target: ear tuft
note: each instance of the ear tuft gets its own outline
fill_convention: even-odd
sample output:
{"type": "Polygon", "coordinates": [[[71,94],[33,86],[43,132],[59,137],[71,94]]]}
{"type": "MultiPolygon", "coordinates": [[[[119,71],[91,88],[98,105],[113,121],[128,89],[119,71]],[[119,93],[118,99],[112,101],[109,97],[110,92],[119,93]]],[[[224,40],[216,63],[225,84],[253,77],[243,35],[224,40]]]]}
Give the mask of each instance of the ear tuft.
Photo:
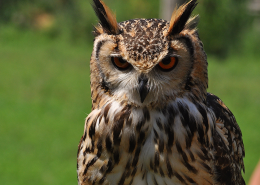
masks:
{"type": "Polygon", "coordinates": [[[95,4],[92,5],[94,10],[96,14],[99,19],[99,25],[94,28],[94,34],[97,35],[101,34],[102,33],[112,34],[114,35],[119,34],[119,29],[116,17],[110,9],[105,5],[103,1],[99,0],[93,0],[93,3],[95,4]]]}
{"type": "Polygon", "coordinates": [[[198,16],[200,15],[196,15],[196,16],[189,18],[186,24],[185,25],[185,29],[191,30],[196,29],[197,26],[199,22],[200,17],[198,16]]]}
{"type": "Polygon", "coordinates": [[[189,21],[188,20],[189,19],[192,12],[198,3],[197,4],[197,0],[192,0],[187,3],[181,6],[177,9],[174,10],[171,18],[170,25],[168,32],[168,35],[174,35],[179,33],[187,26],[185,26],[187,22],[188,21],[188,25],[189,23],[191,27],[193,27],[197,25],[193,21],[198,19],[196,17],[192,18],[193,19],[189,21]]]}

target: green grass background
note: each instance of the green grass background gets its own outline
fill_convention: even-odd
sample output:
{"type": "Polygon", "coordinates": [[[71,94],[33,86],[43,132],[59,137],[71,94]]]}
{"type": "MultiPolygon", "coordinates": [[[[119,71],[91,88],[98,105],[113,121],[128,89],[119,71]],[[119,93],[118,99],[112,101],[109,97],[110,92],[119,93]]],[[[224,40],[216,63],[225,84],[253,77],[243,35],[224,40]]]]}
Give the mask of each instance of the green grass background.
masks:
{"type": "MultiPolygon", "coordinates": [[[[0,31],[0,136],[0,184],[7,185],[34,184],[42,185],[51,184],[55,185],[64,184],[77,184],[76,163],[77,146],[83,131],[85,118],[90,111],[91,105],[90,97],[89,68],[89,60],[92,48],[91,44],[73,44],[62,39],[50,40],[40,34],[26,31],[17,33],[12,29],[0,31]]],[[[260,125],[260,101],[259,97],[260,87],[260,63],[258,57],[233,55],[224,60],[208,57],[209,69],[209,92],[213,93],[221,98],[234,114],[242,130],[246,153],[245,162],[246,172],[244,176],[247,183],[260,155],[260,141],[259,137],[260,125]]]]}

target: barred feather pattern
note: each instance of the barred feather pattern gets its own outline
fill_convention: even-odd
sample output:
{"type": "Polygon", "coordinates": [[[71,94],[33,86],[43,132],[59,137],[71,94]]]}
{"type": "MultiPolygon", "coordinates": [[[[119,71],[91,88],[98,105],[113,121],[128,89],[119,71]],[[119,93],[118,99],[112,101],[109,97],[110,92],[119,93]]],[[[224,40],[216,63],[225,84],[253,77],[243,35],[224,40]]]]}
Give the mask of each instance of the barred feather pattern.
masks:
{"type": "Polygon", "coordinates": [[[212,94],[207,94],[207,104],[199,104],[188,98],[178,98],[161,109],[149,109],[148,107],[138,108],[130,106],[122,102],[112,101],[108,101],[101,107],[91,112],[86,120],[84,134],[79,145],[78,156],[78,168],[79,184],[83,185],[88,184],[155,184],[234,184],[239,185],[245,184],[241,175],[240,170],[243,166],[244,149],[240,129],[232,116],[228,118],[232,114],[220,100],[212,94]]]}
{"type": "Polygon", "coordinates": [[[241,172],[244,168],[243,159],[245,154],[241,131],[232,113],[218,97],[207,92],[208,83],[207,58],[197,31],[198,16],[189,17],[197,4],[197,0],[192,0],[175,11],[170,22],[158,19],[135,19],[122,22],[117,24],[115,17],[106,5],[101,0],[93,0],[95,10],[100,22],[95,31],[96,36],[90,63],[91,75],[91,87],[92,111],[86,119],[84,132],[78,147],[77,169],[79,185],[93,185],[97,184],[112,185],[228,185],[245,185],[241,172]],[[174,57],[174,64],[167,72],[158,65],[167,59],[165,64],[174,57]],[[123,69],[114,62],[117,57],[119,64],[129,66],[123,69]]]}

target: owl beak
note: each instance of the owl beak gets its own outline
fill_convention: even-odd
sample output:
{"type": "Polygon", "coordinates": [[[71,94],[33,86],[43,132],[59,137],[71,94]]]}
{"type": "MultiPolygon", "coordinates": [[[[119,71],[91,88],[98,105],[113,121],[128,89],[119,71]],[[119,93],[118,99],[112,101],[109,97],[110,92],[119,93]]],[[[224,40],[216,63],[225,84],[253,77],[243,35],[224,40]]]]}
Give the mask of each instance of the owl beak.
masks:
{"type": "Polygon", "coordinates": [[[138,88],[140,96],[141,102],[142,103],[143,103],[146,97],[150,90],[149,86],[147,84],[148,80],[149,79],[141,75],[138,80],[139,84],[138,88]]]}

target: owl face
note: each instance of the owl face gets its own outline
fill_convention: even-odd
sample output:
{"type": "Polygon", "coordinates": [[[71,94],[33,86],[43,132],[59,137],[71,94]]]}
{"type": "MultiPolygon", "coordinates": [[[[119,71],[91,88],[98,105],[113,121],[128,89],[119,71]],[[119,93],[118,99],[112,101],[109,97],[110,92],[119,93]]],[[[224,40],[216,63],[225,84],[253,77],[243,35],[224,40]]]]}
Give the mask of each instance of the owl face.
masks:
{"type": "MultiPolygon", "coordinates": [[[[186,18],[186,22],[182,17],[188,7],[183,7],[182,16],[176,16],[177,12],[175,13],[174,21],[168,22],[164,20],[156,19],[138,19],[126,21],[117,24],[114,17],[111,18],[111,13],[107,7],[102,2],[98,1],[99,2],[96,6],[102,6],[104,12],[99,16],[108,15],[106,19],[106,24],[102,23],[95,30],[96,35],[91,63],[91,72],[95,71],[91,79],[99,81],[98,86],[103,93],[107,93],[113,99],[125,101],[129,104],[140,106],[145,106],[161,104],[165,102],[173,100],[178,97],[192,94],[192,90],[201,90],[200,87],[191,87],[196,79],[199,84],[198,78],[192,76],[192,73],[196,72],[193,67],[197,65],[195,61],[195,50],[194,37],[198,39],[195,27],[197,21],[197,17],[189,19],[190,13],[186,18]]],[[[96,13],[102,9],[99,7],[96,13]]]]}

